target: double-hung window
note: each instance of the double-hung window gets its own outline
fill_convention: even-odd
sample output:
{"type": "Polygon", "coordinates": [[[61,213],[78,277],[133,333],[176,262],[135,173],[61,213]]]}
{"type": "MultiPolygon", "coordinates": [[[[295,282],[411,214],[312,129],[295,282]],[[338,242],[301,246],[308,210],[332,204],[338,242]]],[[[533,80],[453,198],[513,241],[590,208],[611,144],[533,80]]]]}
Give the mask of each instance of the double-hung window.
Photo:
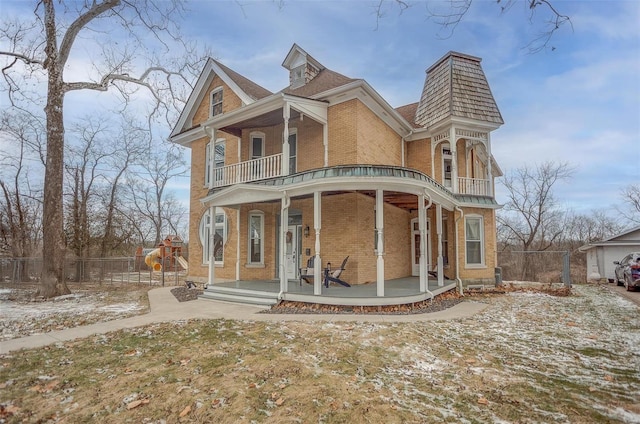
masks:
{"type": "Polygon", "coordinates": [[[223,87],[218,87],[211,91],[210,98],[210,117],[221,115],[223,112],[223,87]]]}
{"type": "Polygon", "coordinates": [[[216,208],[215,216],[212,222],[209,208],[203,215],[200,222],[199,234],[202,247],[202,263],[207,265],[210,261],[209,259],[213,248],[215,264],[222,264],[224,259],[224,242],[227,237],[226,215],[223,209],[216,208]],[[211,244],[211,238],[213,230],[213,247],[211,244]]]}
{"type": "Polygon", "coordinates": [[[264,213],[260,211],[251,211],[249,214],[248,255],[248,264],[259,265],[264,263],[264,213]]]}
{"type": "Polygon", "coordinates": [[[205,156],[205,171],[204,182],[206,187],[209,187],[212,173],[212,167],[213,165],[214,181],[224,181],[224,175],[222,175],[222,169],[225,165],[225,148],[226,140],[221,138],[216,141],[214,150],[213,163],[211,156],[211,148],[212,144],[211,142],[206,145],[205,156]]]}
{"type": "Polygon", "coordinates": [[[480,266],[484,265],[484,233],[483,218],[480,216],[472,216],[465,216],[465,237],[466,259],[466,265],[473,267],[474,266],[480,266]]]}

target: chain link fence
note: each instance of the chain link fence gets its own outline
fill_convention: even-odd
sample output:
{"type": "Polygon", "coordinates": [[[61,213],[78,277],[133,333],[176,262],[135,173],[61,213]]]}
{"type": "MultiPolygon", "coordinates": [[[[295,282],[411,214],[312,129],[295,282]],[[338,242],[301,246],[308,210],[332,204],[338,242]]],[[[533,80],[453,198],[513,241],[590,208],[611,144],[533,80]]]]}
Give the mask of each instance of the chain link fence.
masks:
{"type": "Polygon", "coordinates": [[[573,282],[584,282],[586,271],[585,255],[578,252],[562,251],[499,251],[498,256],[498,261],[503,281],[517,281],[538,282],[547,284],[560,283],[569,285],[573,282]]]}
{"type": "MultiPolygon", "coordinates": [[[[98,258],[76,259],[66,259],[65,264],[65,273],[67,282],[94,284],[145,284],[154,285],[177,284],[180,278],[184,279],[186,271],[176,263],[167,265],[160,272],[154,272],[146,265],[142,256],[135,256],[131,257],[98,258]]],[[[20,285],[22,283],[34,283],[39,281],[42,269],[42,258],[0,258],[0,281],[6,284],[20,285]]]]}

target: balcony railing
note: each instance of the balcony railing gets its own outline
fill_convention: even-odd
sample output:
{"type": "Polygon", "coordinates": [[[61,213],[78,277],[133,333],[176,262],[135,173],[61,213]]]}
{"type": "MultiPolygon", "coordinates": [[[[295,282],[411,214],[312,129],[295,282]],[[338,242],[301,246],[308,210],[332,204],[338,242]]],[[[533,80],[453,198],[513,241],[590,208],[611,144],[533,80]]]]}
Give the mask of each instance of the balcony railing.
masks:
{"type": "Polygon", "coordinates": [[[214,187],[221,187],[236,184],[262,180],[270,178],[277,177],[282,175],[282,153],[255,159],[214,169],[214,187]]]}
{"type": "Polygon", "coordinates": [[[490,185],[490,180],[469,178],[463,177],[458,177],[458,193],[461,194],[471,195],[486,196],[491,196],[490,185]]]}

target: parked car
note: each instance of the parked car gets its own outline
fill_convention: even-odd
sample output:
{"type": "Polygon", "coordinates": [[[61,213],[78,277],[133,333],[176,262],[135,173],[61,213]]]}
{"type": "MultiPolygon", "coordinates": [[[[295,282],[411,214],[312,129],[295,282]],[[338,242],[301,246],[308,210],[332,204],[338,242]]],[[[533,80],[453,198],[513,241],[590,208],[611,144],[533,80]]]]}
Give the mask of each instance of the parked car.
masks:
{"type": "Polygon", "coordinates": [[[615,271],[615,282],[619,285],[624,285],[628,291],[640,287],[640,252],[635,252],[627,255],[620,261],[613,261],[616,266],[615,271]]]}

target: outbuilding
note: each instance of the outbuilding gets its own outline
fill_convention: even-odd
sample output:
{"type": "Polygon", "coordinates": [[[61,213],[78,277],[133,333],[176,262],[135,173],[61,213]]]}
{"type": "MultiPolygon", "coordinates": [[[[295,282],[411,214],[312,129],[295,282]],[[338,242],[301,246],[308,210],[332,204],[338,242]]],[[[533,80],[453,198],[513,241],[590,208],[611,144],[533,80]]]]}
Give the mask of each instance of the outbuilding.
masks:
{"type": "Polygon", "coordinates": [[[613,281],[615,268],[614,261],[618,261],[631,252],[640,252],[640,226],[639,226],[603,240],[587,244],[579,248],[579,251],[587,253],[587,279],[596,279],[605,278],[610,281],[613,281]]]}

